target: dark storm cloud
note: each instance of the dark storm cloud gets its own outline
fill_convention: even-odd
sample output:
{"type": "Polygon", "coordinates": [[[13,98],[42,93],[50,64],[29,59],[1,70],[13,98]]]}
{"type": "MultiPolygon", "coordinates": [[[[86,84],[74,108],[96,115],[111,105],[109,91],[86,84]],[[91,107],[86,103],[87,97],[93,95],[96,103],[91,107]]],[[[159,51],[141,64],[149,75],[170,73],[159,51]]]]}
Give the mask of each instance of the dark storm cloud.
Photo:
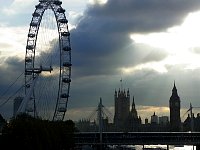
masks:
{"type": "Polygon", "coordinates": [[[0,68],[1,75],[0,80],[0,113],[7,119],[9,119],[12,115],[13,105],[13,99],[16,92],[18,90],[23,86],[24,82],[24,78],[23,74],[24,70],[24,61],[17,57],[13,57],[10,57],[3,59],[3,63],[1,63],[0,68]],[[1,105],[6,101],[8,101],[5,105],[1,105]],[[14,83],[16,84],[13,84],[14,83]]]}
{"type": "MultiPolygon", "coordinates": [[[[106,100],[105,105],[114,105],[114,101],[113,96],[115,88],[120,88],[120,79],[123,75],[119,69],[125,67],[130,67],[149,62],[161,61],[169,55],[163,50],[143,44],[136,44],[130,37],[130,33],[147,33],[164,31],[168,28],[176,25],[180,25],[189,12],[197,11],[200,7],[200,1],[196,0],[153,0],[149,1],[145,0],[108,0],[107,4],[101,5],[97,4],[89,6],[80,20],[78,25],[71,32],[72,58],[72,62],[73,66],[72,71],[72,82],[70,107],[88,106],[91,105],[93,106],[97,104],[100,96],[106,100]]],[[[124,77],[124,88],[130,88],[132,93],[138,98],[138,105],[163,105],[167,106],[169,97],[170,96],[175,74],[171,72],[168,74],[161,74],[152,70],[142,70],[136,72],[128,77],[124,77]]]]}
{"type": "Polygon", "coordinates": [[[130,92],[135,96],[135,101],[136,105],[141,105],[148,106],[146,105],[157,106],[169,106],[169,100],[172,93],[172,89],[175,81],[178,92],[178,94],[181,100],[181,108],[188,108],[190,102],[195,105],[199,106],[199,94],[200,84],[199,79],[200,81],[199,73],[200,75],[200,71],[199,69],[193,70],[187,70],[185,69],[186,65],[174,65],[172,66],[168,66],[168,72],[166,73],[161,74],[152,70],[140,70],[136,71],[134,75],[127,76],[124,80],[126,84],[126,86],[130,88],[130,92]]]}
{"type": "Polygon", "coordinates": [[[1,70],[1,76],[0,81],[1,85],[3,83],[7,84],[12,82],[15,79],[22,73],[24,72],[24,61],[20,58],[16,57],[12,56],[14,57],[9,57],[5,59],[0,68],[1,70]]]}
{"type": "Polygon", "coordinates": [[[10,57],[6,59],[0,67],[1,74],[0,81],[0,105],[7,99],[11,96],[15,94],[14,93],[23,86],[24,82],[24,78],[23,74],[24,70],[24,62],[20,59],[16,57],[10,57]],[[14,83],[16,84],[13,84],[14,83]]]}
{"type": "Polygon", "coordinates": [[[109,0],[106,4],[102,5],[98,4],[90,5],[83,16],[80,20],[76,28],[71,31],[71,40],[73,51],[72,56],[73,54],[74,75],[82,75],[86,76],[91,75],[110,74],[115,74],[119,71],[118,69],[122,67],[134,66],[145,61],[158,61],[164,59],[168,54],[157,49],[151,49],[152,51],[147,50],[148,48],[137,50],[138,46],[130,38],[130,33],[147,33],[164,31],[168,28],[180,24],[189,12],[197,11],[200,7],[200,1],[194,0],[189,1],[187,0],[153,0],[149,1],[143,0],[127,0],[123,1],[119,0],[109,0]]]}
{"type": "Polygon", "coordinates": [[[84,30],[90,31],[94,31],[99,30],[102,32],[118,32],[122,33],[127,32],[125,33],[136,32],[151,32],[162,31],[169,27],[182,23],[185,16],[190,12],[199,10],[200,4],[199,0],[189,0],[191,1],[185,0],[149,0],[151,1],[143,0],[127,0],[123,1],[119,0],[110,0],[104,5],[91,5],[87,11],[85,17],[79,25],[78,27],[84,30]]]}
{"type": "MultiPolygon", "coordinates": [[[[72,82],[70,92],[69,108],[75,107],[79,108],[84,107],[96,106],[101,96],[105,106],[114,106],[114,90],[121,87],[120,82],[121,77],[123,77],[123,88],[127,90],[129,87],[131,94],[131,98],[134,94],[136,105],[145,105],[168,106],[169,99],[171,95],[171,90],[173,86],[173,81],[176,80],[178,92],[182,100],[182,104],[186,105],[187,98],[194,102],[198,103],[198,95],[192,93],[198,93],[200,86],[196,81],[199,80],[199,70],[188,72],[183,71],[184,66],[167,66],[168,73],[164,74],[161,74],[150,69],[139,70],[129,75],[122,75],[118,68],[126,67],[130,67],[149,62],[160,61],[167,57],[167,53],[165,51],[142,44],[135,44],[133,40],[129,38],[131,33],[146,33],[166,31],[166,29],[175,25],[180,25],[189,12],[197,11],[200,7],[200,0],[108,0],[107,4],[101,5],[97,4],[89,6],[81,19],[80,19],[76,28],[70,31],[71,35],[72,55],[72,82]],[[186,80],[189,76],[192,80],[186,80]]],[[[5,89],[6,85],[16,79],[17,76],[24,71],[24,61],[14,57],[6,59],[5,66],[1,66],[1,76],[0,81],[1,85],[0,90],[5,89]]],[[[21,20],[20,18],[17,23],[20,24],[21,20]]],[[[42,53],[41,56],[43,56],[47,53],[42,53]]]]}
{"type": "MultiPolygon", "coordinates": [[[[195,70],[185,70],[186,65],[175,65],[171,66],[166,66],[169,72],[161,74],[151,69],[147,69],[139,70],[135,71],[134,74],[130,74],[122,76],[123,80],[122,87],[123,89],[128,90],[129,89],[131,97],[131,102],[134,95],[135,101],[136,106],[140,105],[147,106],[162,106],[169,107],[169,100],[172,93],[172,89],[175,81],[176,85],[181,101],[181,108],[188,108],[190,101],[194,105],[199,106],[199,96],[200,82],[198,82],[200,79],[199,75],[200,71],[199,69],[195,70]]],[[[114,93],[115,89],[118,90],[121,88],[120,81],[120,75],[111,75],[109,76],[100,76],[92,77],[85,78],[81,80],[77,80],[72,82],[71,95],[69,103],[70,108],[82,107],[97,106],[100,97],[102,97],[103,102],[106,107],[114,106],[114,93]]]]}

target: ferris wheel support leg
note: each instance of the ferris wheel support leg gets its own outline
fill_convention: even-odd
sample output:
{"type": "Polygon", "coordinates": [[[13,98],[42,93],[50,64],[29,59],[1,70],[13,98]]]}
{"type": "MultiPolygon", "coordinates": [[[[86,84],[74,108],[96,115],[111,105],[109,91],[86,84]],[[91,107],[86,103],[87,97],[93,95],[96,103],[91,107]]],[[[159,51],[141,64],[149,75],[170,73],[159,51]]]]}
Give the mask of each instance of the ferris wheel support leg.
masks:
{"type": "Polygon", "coordinates": [[[24,99],[23,100],[17,112],[17,115],[21,113],[25,113],[26,110],[25,110],[27,106],[28,102],[31,98],[31,94],[32,94],[36,83],[39,75],[37,75],[33,81],[33,82],[28,93],[24,99]]]}

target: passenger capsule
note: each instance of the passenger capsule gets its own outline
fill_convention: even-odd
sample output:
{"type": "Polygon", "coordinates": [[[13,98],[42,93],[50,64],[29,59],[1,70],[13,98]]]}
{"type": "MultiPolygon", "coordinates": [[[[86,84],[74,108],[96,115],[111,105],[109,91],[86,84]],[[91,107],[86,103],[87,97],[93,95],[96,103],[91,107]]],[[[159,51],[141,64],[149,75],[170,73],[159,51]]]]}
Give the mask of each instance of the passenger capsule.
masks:
{"type": "Polygon", "coordinates": [[[63,51],[70,51],[71,49],[71,47],[67,46],[65,47],[63,47],[63,51]]]}
{"type": "Polygon", "coordinates": [[[34,47],[33,45],[27,45],[26,48],[27,49],[31,50],[35,48],[34,47]]]}
{"type": "Polygon", "coordinates": [[[26,88],[30,88],[30,84],[28,84],[27,83],[26,88]]]}
{"type": "Polygon", "coordinates": [[[59,5],[58,6],[62,4],[62,2],[60,1],[55,1],[53,2],[55,5],[59,5]]]}
{"type": "Polygon", "coordinates": [[[64,78],[62,81],[65,83],[70,83],[71,81],[72,80],[68,78],[64,78]]]}
{"type": "Polygon", "coordinates": [[[62,95],[61,93],[61,98],[68,98],[70,96],[68,94],[64,93],[62,95]]]}
{"type": "Polygon", "coordinates": [[[35,37],[35,34],[31,33],[30,34],[29,32],[28,37],[33,38],[35,37]]]}
{"type": "Polygon", "coordinates": [[[30,25],[31,26],[37,26],[39,24],[35,22],[31,22],[30,25]]]}
{"type": "Polygon", "coordinates": [[[63,23],[68,23],[68,20],[66,19],[59,19],[58,22],[63,23]]]}
{"type": "Polygon", "coordinates": [[[64,11],[66,10],[62,8],[58,8],[57,11],[57,12],[62,13],[66,12],[64,11]]]}
{"type": "Polygon", "coordinates": [[[68,67],[72,66],[72,64],[68,62],[64,62],[63,65],[63,66],[68,67]]]}
{"type": "Polygon", "coordinates": [[[40,4],[39,4],[34,7],[37,9],[42,9],[44,7],[40,4]]]}
{"type": "Polygon", "coordinates": [[[69,36],[71,34],[68,32],[62,32],[61,35],[64,36],[69,36]]]}
{"type": "Polygon", "coordinates": [[[25,60],[27,62],[32,62],[32,58],[26,57],[25,60]]]}
{"type": "Polygon", "coordinates": [[[31,15],[34,17],[39,17],[41,15],[39,13],[35,12],[31,15]]]}

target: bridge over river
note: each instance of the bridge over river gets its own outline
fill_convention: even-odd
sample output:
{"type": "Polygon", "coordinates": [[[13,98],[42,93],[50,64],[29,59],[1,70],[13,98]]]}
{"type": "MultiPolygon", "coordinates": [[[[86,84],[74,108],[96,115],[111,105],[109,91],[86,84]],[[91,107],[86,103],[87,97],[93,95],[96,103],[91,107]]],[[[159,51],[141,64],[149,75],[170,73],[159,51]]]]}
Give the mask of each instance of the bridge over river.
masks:
{"type": "Polygon", "coordinates": [[[200,132],[150,132],[103,132],[102,135],[98,132],[81,132],[79,133],[75,133],[75,143],[78,145],[96,145],[100,144],[105,145],[159,145],[157,144],[164,145],[196,145],[198,150],[198,148],[200,144],[200,132]]]}

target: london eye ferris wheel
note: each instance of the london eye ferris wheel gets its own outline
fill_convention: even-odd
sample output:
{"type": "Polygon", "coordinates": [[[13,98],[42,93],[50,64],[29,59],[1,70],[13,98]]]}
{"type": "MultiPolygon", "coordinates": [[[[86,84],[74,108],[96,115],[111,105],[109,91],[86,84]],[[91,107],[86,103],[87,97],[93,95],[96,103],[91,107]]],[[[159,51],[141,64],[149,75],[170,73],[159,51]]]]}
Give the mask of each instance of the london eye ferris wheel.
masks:
{"type": "Polygon", "coordinates": [[[25,97],[20,107],[19,112],[25,112],[34,116],[38,116],[46,119],[59,120],[63,120],[67,109],[67,105],[69,97],[70,86],[71,80],[71,55],[70,34],[68,28],[68,21],[65,15],[65,9],[61,8],[62,2],[58,0],[39,0],[39,4],[35,6],[35,11],[33,12],[28,33],[26,48],[25,59],[25,97]]]}

